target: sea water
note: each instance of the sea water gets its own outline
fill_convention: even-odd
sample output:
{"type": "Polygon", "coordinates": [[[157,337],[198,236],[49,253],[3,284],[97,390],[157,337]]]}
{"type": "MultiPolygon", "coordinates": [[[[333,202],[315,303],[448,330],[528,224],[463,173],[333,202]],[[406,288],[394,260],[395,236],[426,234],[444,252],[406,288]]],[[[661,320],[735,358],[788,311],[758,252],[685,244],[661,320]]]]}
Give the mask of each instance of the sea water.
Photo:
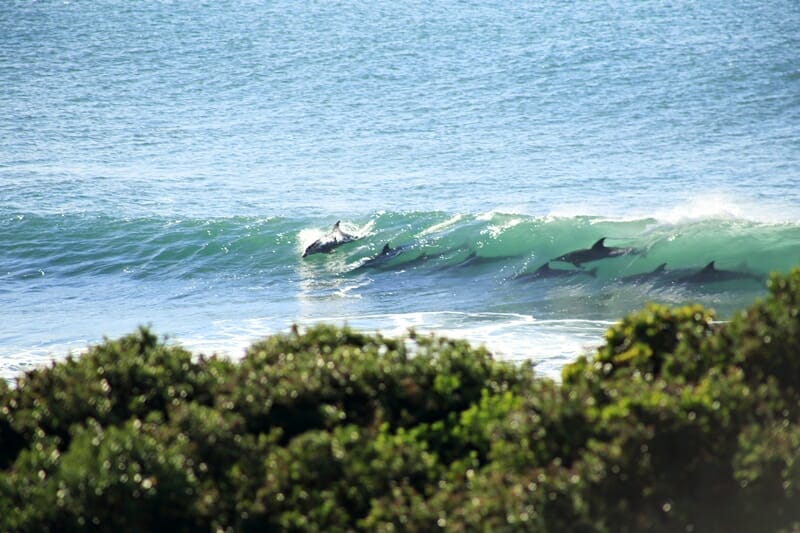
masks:
{"type": "Polygon", "coordinates": [[[535,361],[544,374],[557,375],[561,366],[600,343],[607,326],[650,301],[674,305],[700,301],[723,319],[765,294],[766,274],[800,264],[800,8],[796,1],[722,2],[609,1],[361,2],[271,1],[214,2],[90,0],[10,0],[0,3],[0,377],[6,378],[144,325],[193,351],[240,357],[249,343],[268,334],[323,321],[394,335],[410,328],[470,339],[505,359],[535,361]],[[577,266],[551,261],[550,267],[575,271],[570,277],[524,279],[526,274],[572,250],[587,248],[604,236],[607,245],[636,251],[577,266]],[[337,221],[359,239],[328,254],[300,256],[337,221]],[[741,280],[700,284],[687,281],[713,260],[717,269],[746,273],[741,280]],[[363,265],[388,243],[402,252],[372,269],[363,265]],[[668,276],[634,282],[626,278],[664,265],[668,276]]]}

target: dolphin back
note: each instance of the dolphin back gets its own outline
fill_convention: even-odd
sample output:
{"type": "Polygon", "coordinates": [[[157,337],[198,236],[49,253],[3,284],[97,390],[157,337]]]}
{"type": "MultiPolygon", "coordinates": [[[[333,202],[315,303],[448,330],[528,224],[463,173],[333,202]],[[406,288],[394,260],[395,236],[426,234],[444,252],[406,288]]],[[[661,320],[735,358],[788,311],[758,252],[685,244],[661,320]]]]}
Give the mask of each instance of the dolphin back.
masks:
{"type": "Polygon", "coordinates": [[[715,267],[715,261],[710,261],[701,271],[701,273],[712,273],[718,271],[715,267]]]}

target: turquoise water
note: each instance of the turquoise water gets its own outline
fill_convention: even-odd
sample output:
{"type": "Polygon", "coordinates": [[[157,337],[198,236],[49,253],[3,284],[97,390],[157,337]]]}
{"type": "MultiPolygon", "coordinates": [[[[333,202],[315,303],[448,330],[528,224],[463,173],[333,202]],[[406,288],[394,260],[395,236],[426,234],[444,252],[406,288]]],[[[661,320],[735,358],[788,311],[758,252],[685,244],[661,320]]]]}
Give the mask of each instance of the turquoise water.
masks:
{"type": "MultiPolygon", "coordinates": [[[[7,1],[0,6],[0,376],[10,378],[23,370],[146,323],[196,352],[221,352],[237,358],[252,340],[290,326],[325,320],[394,334],[410,327],[465,337],[489,346],[501,358],[534,360],[548,374],[598,342],[609,322],[649,301],[677,304],[698,301],[726,316],[764,293],[762,281],[686,282],[709,262],[763,280],[767,273],[800,264],[800,4],[792,1],[672,3],[662,2],[255,2],[213,3],[99,1],[7,1]],[[571,250],[589,247],[603,236],[609,246],[636,248],[635,253],[583,265],[587,272],[567,278],[523,280],[522,275],[571,250]],[[330,254],[300,258],[304,248],[338,221],[359,239],[330,254]],[[358,268],[387,243],[404,251],[378,268],[358,268]],[[622,278],[652,270],[664,262],[669,276],[637,283],[622,278]]],[[[576,269],[554,261],[552,268],[576,269]]]]}

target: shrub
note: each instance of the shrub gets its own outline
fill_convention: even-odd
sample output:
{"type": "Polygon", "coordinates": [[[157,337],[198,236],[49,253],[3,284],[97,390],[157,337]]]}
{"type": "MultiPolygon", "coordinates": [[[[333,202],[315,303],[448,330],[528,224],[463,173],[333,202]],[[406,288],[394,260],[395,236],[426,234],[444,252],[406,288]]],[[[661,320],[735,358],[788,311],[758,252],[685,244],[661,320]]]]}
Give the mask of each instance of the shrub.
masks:
{"type": "Polygon", "coordinates": [[[85,354],[24,375],[11,388],[0,382],[0,530],[131,529],[302,531],[314,530],[591,531],[796,531],[800,520],[800,318],[800,270],[770,279],[768,296],[726,322],[715,321],[713,313],[696,305],[674,309],[652,305],[609,328],[604,346],[564,367],[562,383],[536,377],[530,365],[495,362],[489,353],[464,342],[413,334],[395,339],[325,325],[271,337],[253,344],[240,362],[194,356],[144,330],[93,347],[85,354]]]}

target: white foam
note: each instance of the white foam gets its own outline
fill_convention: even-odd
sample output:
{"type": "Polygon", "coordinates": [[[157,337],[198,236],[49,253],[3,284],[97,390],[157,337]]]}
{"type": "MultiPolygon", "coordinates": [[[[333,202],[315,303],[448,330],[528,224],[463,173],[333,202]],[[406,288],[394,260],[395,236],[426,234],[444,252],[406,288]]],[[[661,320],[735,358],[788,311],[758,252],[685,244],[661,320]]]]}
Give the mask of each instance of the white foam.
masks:
{"type": "Polygon", "coordinates": [[[297,242],[297,251],[300,256],[307,249],[309,245],[326,235],[326,232],[316,228],[306,228],[299,231],[297,242]]]}
{"type": "Polygon", "coordinates": [[[488,233],[491,237],[495,239],[501,235],[504,232],[513,227],[518,225],[524,221],[520,218],[511,218],[513,219],[504,222],[500,224],[493,224],[488,226],[482,233],[488,233]]]}
{"type": "MultiPolygon", "coordinates": [[[[498,360],[517,361],[532,361],[540,374],[557,379],[563,366],[582,354],[589,352],[602,342],[602,335],[611,322],[573,319],[557,320],[541,320],[529,315],[509,313],[472,313],[445,311],[441,312],[426,312],[309,317],[291,321],[270,316],[240,320],[218,320],[202,332],[171,335],[166,342],[172,345],[179,345],[197,356],[214,354],[236,360],[244,356],[247,348],[255,342],[275,333],[288,332],[294,322],[305,329],[319,323],[349,326],[365,333],[379,333],[386,336],[404,336],[411,328],[422,334],[433,334],[457,339],[465,339],[475,346],[485,346],[498,360]]],[[[63,360],[68,353],[78,354],[85,351],[88,345],[85,340],[39,347],[0,361],[0,378],[11,380],[26,370],[49,365],[53,361],[63,360]]]]}
{"type": "Polygon", "coordinates": [[[552,207],[544,218],[548,220],[582,217],[592,218],[594,223],[611,222],[627,222],[654,219],[661,224],[684,224],[707,220],[717,220],[746,221],[769,224],[792,223],[800,223],[800,209],[794,205],[781,205],[778,201],[756,200],[719,191],[695,194],[684,198],[665,199],[662,207],[655,209],[649,206],[640,210],[635,209],[625,212],[609,213],[608,206],[588,206],[579,202],[559,205],[552,207]]]}
{"type": "Polygon", "coordinates": [[[677,224],[689,223],[704,220],[735,220],[752,218],[757,211],[752,207],[746,208],[740,203],[721,193],[714,193],[697,196],[677,205],[666,207],[655,212],[655,218],[662,222],[677,224]]]}
{"type": "Polygon", "coordinates": [[[464,215],[458,214],[453,216],[449,219],[440,223],[434,225],[422,231],[418,236],[422,237],[441,231],[454,225],[464,218],[464,215]]]}
{"type": "Polygon", "coordinates": [[[379,314],[338,317],[318,317],[312,320],[300,321],[300,326],[307,327],[319,322],[350,326],[360,331],[377,332],[389,336],[402,336],[412,329],[420,333],[433,333],[442,336],[466,340],[476,346],[484,346],[499,360],[535,362],[538,372],[549,377],[558,378],[561,368],[579,355],[589,352],[602,343],[603,334],[612,322],[576,319],[554,320],[540,320],[528,315],[509,313],[471,313],[447,311],[392,314],[379,314]]]}
{"type": "Polygon", "coordinates": [[[88,341],[82,339],[71,342],[56,342],[48,344],[43,343],[31,348],[17,351],[12,355],[0,357],[0,378],[10,382],[14,379],[21,376],[24,372],[49,366],[52,362],[63,360],[70,354],[77,356],[88,350],[88,341]]]}

